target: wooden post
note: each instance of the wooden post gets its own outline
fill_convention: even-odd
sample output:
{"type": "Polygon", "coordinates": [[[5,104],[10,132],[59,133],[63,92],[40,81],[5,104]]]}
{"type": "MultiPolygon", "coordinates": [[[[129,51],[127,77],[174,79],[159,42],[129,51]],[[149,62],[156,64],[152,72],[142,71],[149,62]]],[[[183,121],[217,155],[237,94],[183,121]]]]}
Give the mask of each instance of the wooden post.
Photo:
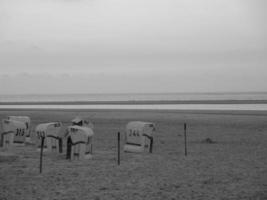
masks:
{"type": "Polygon", "coordinates": [[[118,149],[117,147],[118,151],[118,158],[117,161],[119,166],[120,164],[120,132],[118,132],[118,139],[117,137],[118,141],[118,145],[117,143],[118,147],[118,149]]]}
{"type": "Polygon", "coordinates": [[[153,149],[153,137],[151,137],[150,140],[150,148],[149,152],[152,153],[153,149]]]}
{"type": "Polygon", "coordinates": [[[0,147],[3,147],[4,145],[4,133],[1,133],[1,136],[0,147]]]}
{"type": "Polygon", "coordinates": [[[58,139],[59,149],[59,153],[62,153],[63,151],[63,147],[62,138],[60,138],[58,139]]]}
{"type": "Polygon", "coordinates": [[[40,157],[40,173],[42,173],[42,163],[43,151],[44,141],[45,137],[41,137],[41,144],[40,157]]]}
{"type": "Polygon", "coordinates": [[[187,128],[187,124],[185,122],[184,124],[184,136],[185,150],[185,156],[187,156],[187,133],[186,132],[187,128]]]}

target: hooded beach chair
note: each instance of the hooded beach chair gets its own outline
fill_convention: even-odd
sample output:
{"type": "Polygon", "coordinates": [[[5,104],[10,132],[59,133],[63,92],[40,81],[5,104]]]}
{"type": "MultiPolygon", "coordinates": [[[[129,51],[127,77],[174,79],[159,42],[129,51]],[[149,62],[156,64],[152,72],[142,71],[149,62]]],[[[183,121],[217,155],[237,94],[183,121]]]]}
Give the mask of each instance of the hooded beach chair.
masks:
{"type": "Polygon", "coordinates": [[[150,153],[152,153],[153,145],[153,134],[155,131],[155,124],[149,122],[134,121],[130,122],[126,125],[125,140],[124,151],[127,152],[132,152],[139,153],[144,152],[148,149],[150,153]]]}
{"type": "Polygon", "coordinates": [[[49,123],[43,123],[38,125],[35,130],[37,135],[39,139],[38,150],[40,150],[41,144],[41,139],[43,136],[44,140],[44,151],[62,153],[62,138],[59,134],[62,127],[62,123],[58,122],[51,122],[49,123]]]}
{"type": "Polygon", "coordinates": [[[8,116],[8,119],[18,121],[25,123],[26,127],[26,141],[30,141],[30,128],[31,122],[30,117],[26,116],[8,116]]]}
{"type": "Polygon", "coordinates": [[[77,160],[88,159],[92,157],[92,138],[94,134],[93,130],[91,128],[87,127],[83,127],[75,125],[76,126],[70,126],[68,127],[66,136],[67,138],[67,151],[66,158],[72,160],[77,160]]]}
{"type": "Polygon", "coordinates": [[[1,146],[9,148],[8,147],[13,144],[17,146],[25,145],[26,131],[26,124],[22,122],[13,120],[5,119],[3,120],[2,121],[2,128],[3,132],[1,134],[1,146]]]}

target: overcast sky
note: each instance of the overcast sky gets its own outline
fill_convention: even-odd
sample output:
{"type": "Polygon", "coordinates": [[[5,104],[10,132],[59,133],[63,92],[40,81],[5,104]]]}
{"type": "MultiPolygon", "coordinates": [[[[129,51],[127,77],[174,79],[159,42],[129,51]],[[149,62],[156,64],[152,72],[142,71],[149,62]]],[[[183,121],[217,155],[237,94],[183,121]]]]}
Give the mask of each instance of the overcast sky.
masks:
{"type": "Polygon", "coordinates": [[[267,0],[261,0],[22,0],[0,0],[0,94],[50,93],[77,93],[134,92],[209,92],[232,91],[267,91],[267,22],[267,0]]]}

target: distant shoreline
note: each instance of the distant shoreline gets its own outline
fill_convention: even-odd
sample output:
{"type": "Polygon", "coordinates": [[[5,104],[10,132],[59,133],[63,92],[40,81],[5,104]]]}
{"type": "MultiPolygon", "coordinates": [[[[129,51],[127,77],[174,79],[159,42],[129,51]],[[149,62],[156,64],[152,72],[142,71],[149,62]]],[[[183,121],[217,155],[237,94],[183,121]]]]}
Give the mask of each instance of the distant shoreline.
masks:
{"type": "Polygon", "coordinates": [[[0,108],[0,115],[7,115],[5,116],[13,115],[19,112],[24,115],[26,115],[34,113],[40,113],[40,110],[43,114],[48,113],[66,113],[67,116],[70,113],[94,113],[103,114],[104,116],[108,115],[112,115],[114,113],[119,113],[123,114],[127,113],[130,115],[136,113],[144,113],[154,115],[166,113],[165,114],[185,115],[186,114],[193,115],[191,114],[198,115],[220,115],[253,116],[267,116],[267,111],[245,110],[190,110],[192,109],[184,110],[168,110],[136,109],[131,109],[133,110],[125,109],[77,109],[79,108],[73,109],[66,109],[62,108],[56,109],[51,109],[37,108],[39,109],[31,108],[23,108],[19,109],[15,108],[0,108]]]}
{"type": "Polygon", "coordinates": [[[145,100],[141,100],[135,101],[132,100],[128,101],[39,101],[9,102],[0,102],[0,105],[147,105],[160,104],[164,105],[171,104],[267,104],[267,100],[154,100],[156,101],[151,100],[147,101],[145,100]]]}

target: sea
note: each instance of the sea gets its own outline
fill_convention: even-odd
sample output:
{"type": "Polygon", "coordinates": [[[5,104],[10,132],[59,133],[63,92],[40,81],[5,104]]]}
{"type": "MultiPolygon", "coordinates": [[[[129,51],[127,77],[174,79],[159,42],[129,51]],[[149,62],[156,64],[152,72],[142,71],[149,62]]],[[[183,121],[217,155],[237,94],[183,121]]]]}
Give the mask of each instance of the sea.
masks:
{"type": "Polygon", "coordinates": [[[227,92],[225,93],[145,93],[123,93],[79,94],[34,94],[12,95],[0,95],[0,109],[40,109],[135,109],[178,110],[246,110],[267,111],[267,105],[264,101],[267,101],[267,92],[227,92]],[[157,101],[157,104],[153,104],[149,103],[145,104],[123,104],[121,105],[114,102],[127,102],[127,101],[131,102],[146,101],[157,101]],[[224,101],[263,101],[264,103],[223,103],[224,101]],[[206,103],[201,103],[205,101],[220,101],[221,103],[212,104],[206,103]],[[160,101],[174,101],[174,103],[168,104],[161,104],[160,101]],[[107,104],[93,104],[90,102],[110,102],[107,104]],[[187,102],[182,104],[178,103],[175,103],[175,101],[185,101],[187,102]],[[74,104],[74,102],[86,102],[82,104],[74,104]],[[64,104],[59,104],[56,102],[64,102],[64,104]],[[189,103],[193,101],[196,103],[189,103]],[[42,104],[35,104],[40,102],[42,104]]]}

